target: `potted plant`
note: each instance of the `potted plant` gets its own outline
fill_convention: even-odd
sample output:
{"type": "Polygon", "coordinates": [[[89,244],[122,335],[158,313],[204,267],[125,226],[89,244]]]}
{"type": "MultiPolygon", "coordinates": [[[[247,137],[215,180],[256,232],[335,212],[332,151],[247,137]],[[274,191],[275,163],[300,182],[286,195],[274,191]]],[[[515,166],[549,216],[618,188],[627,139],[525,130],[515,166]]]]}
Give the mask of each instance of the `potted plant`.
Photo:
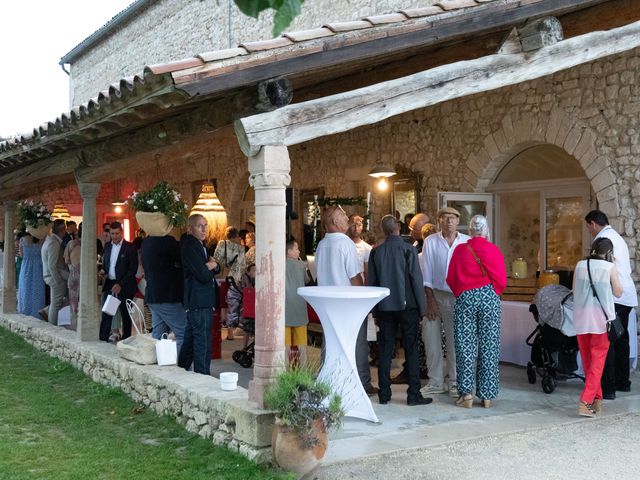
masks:
{"type": "Polygon", "coordinates": [[[274,459],[280,467],[303,476],[315,468],[324,456],[328,445],[328,431],[340,426],[344,414],[341,397],[333,392],[330,383],[317,379],[317,369],[308,364],[299,364],[278,375],[275,382],[265,393],[264,401],[267,407],[276,411],[276,419],[272,435],[272,446],[274,459]]]}
{"type": "Polygon", "coordinates": [[[129,197],[129,202],[131,207],[136,210],[136,220],[143,230],[150,236],[164,236],[168,234],[173,227],[181,227],[186,223],[187,211],[187,204],[181,200],[180,192],[178,192],[166,182],[162,181],[148,191],[138,192],[134,191],[129,197]]]}
{"type": "Polygon", "coordinates": [[[44,238],[49,232],[51,223],[52,223],[50,210],[41,202],[35,202],[32,200],[26,200],[18,203],[17,208],[20,221],[25,225],[26,231],[34,237],[40,240],[44,238]]]}

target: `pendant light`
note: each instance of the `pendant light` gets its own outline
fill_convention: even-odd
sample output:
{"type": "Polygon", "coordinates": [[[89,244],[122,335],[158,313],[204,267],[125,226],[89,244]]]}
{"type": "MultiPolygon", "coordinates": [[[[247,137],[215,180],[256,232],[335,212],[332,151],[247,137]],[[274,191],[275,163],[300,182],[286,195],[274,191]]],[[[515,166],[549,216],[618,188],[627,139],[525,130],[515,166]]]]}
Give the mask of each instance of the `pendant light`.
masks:
{"type": "Polygon", "coordinates": [[[226,212],[219,199],[215,191],[215,188],[212,182],[208,181],[203,183],[202,188],[197,200],[190,213],[192,214],[199,214],[205,217],[208,223],[208,227],[206,243],[217,242],[225,238],[227,223],[227,217],[226,212]]]}
{"type": "Polygon", "coordinates": [[[57,202],[54,206],[51,216],[53,220],[60,219],[67,221],[71,219],[68,209],[66,207],[62,202],[57,202]]]}

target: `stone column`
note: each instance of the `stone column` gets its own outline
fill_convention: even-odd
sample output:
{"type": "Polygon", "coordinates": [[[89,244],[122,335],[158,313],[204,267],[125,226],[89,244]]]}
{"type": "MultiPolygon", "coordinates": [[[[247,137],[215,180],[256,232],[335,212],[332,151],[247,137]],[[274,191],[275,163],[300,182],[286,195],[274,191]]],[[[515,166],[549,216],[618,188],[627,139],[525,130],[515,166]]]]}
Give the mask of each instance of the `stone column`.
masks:
{"type": "Polygon", "coordinates": [[[4,204],[4,248],[3,271],[2,308],[2,313],[15,313],[17,300],[16,297],[16,280],[15,257],[14,239],[15,215],[16,202],[7,200],[4,204]]]}
{"type": "Polygon", "coordinates": [[[284,351],[285,262],[286,208],[285,189],[290,183],[290,161],[287,148],[283,146],[264,146],[257,155],[249,158],[250,183],[255,190],[256,228],[256,263],[257,269],[256,286],[255,352],[254,377],[249,386],[249,400],[257,403],[259,408],[264,408],[263,397],[265,390],[285,367],[284,351]]]}
{"type": "Polygon", "coordinates": [[[101,318],[100,305],[98,298],[97,273],[96,223],[96,200],[101,184],[97,183],[86,183],[77,178],[77,185],[83,200],[82,222],[83,226],[81,244],[80,285],[77,330],[78,339],[82,341],[97,341],[99,337],[99,327],[101,318]]]}

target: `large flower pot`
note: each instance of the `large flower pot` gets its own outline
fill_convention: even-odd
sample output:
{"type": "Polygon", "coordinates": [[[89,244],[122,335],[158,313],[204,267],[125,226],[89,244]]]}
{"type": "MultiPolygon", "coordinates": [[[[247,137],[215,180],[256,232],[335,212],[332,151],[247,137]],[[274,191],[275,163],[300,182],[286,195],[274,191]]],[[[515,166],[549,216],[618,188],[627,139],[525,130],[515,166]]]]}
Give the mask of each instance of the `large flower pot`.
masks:
{"type": "Polygon", "coordinates": [[[41,240],[45,238],[49,232],[51,228],[51,224],[45,225],[41,219],[37,227],[26,226],[26,230],[29,234],[38,239],[41,240]]]}
{"type": "Polygon", "coordinates": [[[169,217],[159,212],[146,212],[136,211],[136,219],[141,228],[150,236],[157,236],[161,237],[169,234],[173,227],[172,226],[169,221],[169,217]]]}
{"type": "Polygon", "coordinates": [[[283,425],[279,419],[276,419],[272,433],[272,449],[274,458],[277,464],[285,470],[293,472],[297,474],[298,478],[302,477],[313,470],[320,462],[325,455],[328,445],[328,437],[321,418],[314,420],[311,435],[313,445],[305,445],[297,432],[290,427],[283,425]]]}

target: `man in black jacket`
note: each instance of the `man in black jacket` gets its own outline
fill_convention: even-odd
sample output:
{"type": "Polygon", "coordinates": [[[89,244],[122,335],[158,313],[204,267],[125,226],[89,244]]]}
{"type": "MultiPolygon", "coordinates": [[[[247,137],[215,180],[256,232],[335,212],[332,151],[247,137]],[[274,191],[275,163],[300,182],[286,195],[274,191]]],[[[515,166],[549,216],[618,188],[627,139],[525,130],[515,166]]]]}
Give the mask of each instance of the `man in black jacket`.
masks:
{"type": "Polygon", "coordinates": [[[207,229],[207,221],[202,215],[194,214],[188,218],[188,232],[181,237],[181,255],[184,277],[184,294],[183,305],[187,312],[187,319],[183,344],[178,359],[178,365],[188,370],[193,362],[194,372],[209,375],[210,371],[211,351],[211,331],[213,310],[217,307],[217,287],[214,276],[220,269],[215,259],[209,256],[203,242],[206,237],[207,229]]]}
{"type": "MultiPolygon", "coordinates": [[[[135,276],[138,268],[138,257],[136,249],[131,243],[124,240],[122,226],[119,222],[112,222],[110,226],[110,235],[111,241],[106,244],[103,255],[103,272],[105,276],[102,294],[102,305],[106,300],[108,295],[113,293],[121,302],[119,308],[122,318],[123,339],[131,337],[131,320],[126,305],[126,300],[133,298],[137,289],[137,285],[135,276]]],[[[113,317],[103,312],[100,327],[100,340],[108,342],[113,317]]]]}
{"type": "Polygon", "coordinates": [[[386,237],[384,242],[373,249],[369,257],[368,278],[368,285],[390,288],[390,295],[381,301],[376,307],[380,329],[379,346],[380,352],[379,371],[379,404],[387,404],[391,397],[391,361],[397,328],[400,327],[402,343],[405,354],[405,361],[408,377],[407,404],[411,406],[430,404],[432,399],[421,396],[418,360],[418,336],[420,319],[426,309],[421,272],[418,261],[418,256],[414,248],[400,238],[400,225],[397,219],[391,215],[385,215],[381,222],[381,228],[386,237]]]}
{"type": "Polygon", "coordinates": [[[141,258],[146,281],[145,300],[152,314],[152,338],[160,339],[165,332],[173,331],[176,337],[177,351],[180,352],[183,342],[186,323],[186,313],[183,304],[183,294],[184,287],[180,245],[174,237],[167,235],[163,237],[149,236],[143,240],[141,250],[141,258]]]}

